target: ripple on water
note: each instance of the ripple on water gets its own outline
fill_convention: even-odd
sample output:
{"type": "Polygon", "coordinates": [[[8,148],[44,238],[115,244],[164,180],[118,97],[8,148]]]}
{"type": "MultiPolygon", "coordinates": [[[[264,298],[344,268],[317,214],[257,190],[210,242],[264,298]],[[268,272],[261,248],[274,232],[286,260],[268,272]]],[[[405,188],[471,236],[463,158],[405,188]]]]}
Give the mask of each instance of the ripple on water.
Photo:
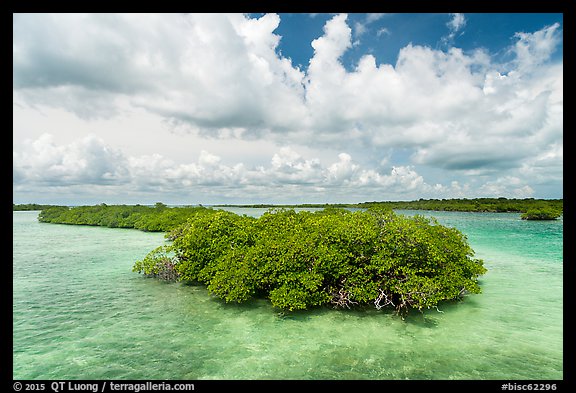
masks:
{"type": "Polygon", "coordinates": [[[365,310],[341,311],[326,309],[280,315],[264,300],[242,305],[227,305],[214,298],[203,287],[162,283],[131,272],[132,263],[165,241],[163,235],[130,230],[38,224],[33,213],[14,215],[13,238],[13,379],[509,379],[563,379],[562,273],[562,226],[552,223],[549,227],[525,224],[514,215],[437,214],[441,223],[458,227],[467,235],[479,258],[484,259],[489,271],[481,280],[483,294],[469,296],[462,302],[449,302],[423,314],[413,313],[405,321],[388,311],[365,310]]]}

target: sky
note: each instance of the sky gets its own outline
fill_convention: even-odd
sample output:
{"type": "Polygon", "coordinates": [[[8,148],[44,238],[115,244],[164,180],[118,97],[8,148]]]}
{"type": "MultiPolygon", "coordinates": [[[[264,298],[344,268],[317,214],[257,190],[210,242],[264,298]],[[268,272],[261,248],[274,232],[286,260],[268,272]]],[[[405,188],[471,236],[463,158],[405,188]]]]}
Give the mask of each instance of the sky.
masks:
{"type": "Polygon", "coordinates": [[[482,13],[220,14],[15,14],[13,21],[13,203],[79,204],[153,204],[354,203],[369,201],[496,197],[517,198],[563,198],[563,15],[550,13],[482,13]]]}

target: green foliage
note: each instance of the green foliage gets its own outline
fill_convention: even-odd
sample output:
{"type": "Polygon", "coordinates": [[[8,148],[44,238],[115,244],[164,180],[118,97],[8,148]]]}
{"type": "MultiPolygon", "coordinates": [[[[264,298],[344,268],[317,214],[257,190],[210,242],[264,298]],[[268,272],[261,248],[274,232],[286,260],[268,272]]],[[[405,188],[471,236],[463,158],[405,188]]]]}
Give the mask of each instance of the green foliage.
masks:
{"type": "Polygon", "coordinates": [[[39,213],[38,220],[41,222],[58,222],[62,219],[60,218],[65,216],[69,210],[69,207],[63,206],[50,206],[45,208],[39,213]]]}
{"type": "Polygon", "coordinates": [[[561,216],[562,212],[561,210],[549,207],[535,207],[528,210],[520,216],[525,220],[554,220],[561,216]]]}
{"type": "Polygon", "coordinates": [[[200,281],[208,283],[216,271],[218,262],[222,256],[237,248],[250,243],[251,239],[250,227],[249,223],[256,219],[245,216],[241,217],[227,211],[215,211],[211,214],[198,215],[172,233],[173,245],[179,260],[176,268],[183,281],[200,281]]]}
{"type": "Polygon", "coordinates": [[[501,197],[502,198],[481,198],[469,199],[465,198],[457,199],[436,199],[412,201],[406,202],[401,201],[397,202],[367,202],[358,204],[357,207],[366,207],[383,206],[394,209],[413,210],[457,211],[480,212],[525,212],[530,209],[537,208],[551,208],[555,210],[563,210],[563,199],[552,199],[548,200],[528,198],[522,199],[509,199],[501,197]]]}
{"type": "Polygon", "coordinates": [[[536,199],[532,198],[518,199],[509,199],[501,197],[499,198],[476,198],[470,199],[466,198],[452,199],[422,199],[411,201],[397,201],[367,202],[355,204],[310,204],[288,205],[268,205],[264,204],[254,205],[221,205],[225,206],[253,207],[262,208],[276,208],[281,207],[296,208],[326,208],[330,207],[349,208],[364,208],[379,207],[398,210],[417,210],[450,211],[485,212],[525,212],[529,209],[537,207],[541,208],[546,207],[562,211],[563,209],[563,199],[536,199]]]}
{"type": "Polygon", "coordinates": [[[111,227],[112,228],[131,228],[153,232],[167,232],[186,222],[187,219],[197,215],[211,213],[213,210],[202,207],[178,207],[170,208],[159,202],[153,207],[140,205],[131,206],[123,205],[104,205],[68,207],[62,206],[50,206],[43,209],[40,213],[38,218],[40,222],[111,227]]]}
{"type": "Polygon", "coordinates": [[[475,259],[464,235],[457,230],[440,225],[434,220],[421,216],[409,217],[395,214],[387,204],[371,204],[367,210],[353,211],[332,207],[316,212],[296,212],[291,209],[270,210],[258,219],[229,212],[198,207],[169,207],[159,202],[152,206],[101,205],[72,207],[48,206],[39,213],[40,222],[104,226],[166,232],[171,244],[154,249],[143,259],[135,263],[133,271],[170,281],[197,282],[205,284],[210,292],[227,302],[244,302],[256,297],[268,298],[273,306],[285,310],[297,310],[326,305],[343,308],[372,305],[379,309],[389,305],[402,315],[410,309],[424,310],[446,300],[459,299],[467,293],[480,293],[477,278],[486,271],[481,260],[475,259]]]}
{"type": "Polygon", "coordinates": [[[179,277],[175,269],[175,264],[176,260],[172,253],[171,256],[172,246],[160,246],[152,251],[142,260],[136,262],[133,268],[134,272],[142,273],[147,276],[159,278],[168,281],[174,281],[179,277]]]}
{"type": "Polygon", "coordinates": [[[36,203],[28,204],[14,204],[13,202],[13,211],[34,211],[38,210],[38,211],[51,207],[59,206],[58,205],[54,205],[34,204],[36,203]]]}
{"type": "Polygon", "coordinates": [[[414,308],[420,310],[437,306],[441,301],[461,298],[464,294],[481,292],[476,278],[486,272],[482,261],[474,258],[465,236],[456,229],[442,226],[435,221],[421,216],[409,217],[397,215],[387,208],[377,207],[364,211],[351,211],[332,208],[313,213],[282,209],[269,211],[257,219],[222,211],[195,215],[168,235],[174,242],[167,248],[157,248],[134,266],[134,270],[158,277],[166,265],[173,268],[179,281],[204,283],[210,292],[227,302],[244,302],[255,297],[267,297],[274,306],[284,310],[298,310],[324,305],[349,308],[353,306],[373,305],[379,308],[390,305],[403,314],[414,308]]]}

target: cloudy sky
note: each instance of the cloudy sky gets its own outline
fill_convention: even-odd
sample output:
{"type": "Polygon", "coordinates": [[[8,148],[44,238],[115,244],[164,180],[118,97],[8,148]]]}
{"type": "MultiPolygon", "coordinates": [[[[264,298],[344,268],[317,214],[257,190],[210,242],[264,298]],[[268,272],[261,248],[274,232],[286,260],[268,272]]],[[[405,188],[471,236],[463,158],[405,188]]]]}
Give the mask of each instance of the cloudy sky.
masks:
{"type": "Polygon", "coordinates": [[[165,203],[170,204],[352,202],[466,197],[563,198],[563,14],[353,14],[13,14],[13,203],[93,204],[98,203],[165,203]]]}

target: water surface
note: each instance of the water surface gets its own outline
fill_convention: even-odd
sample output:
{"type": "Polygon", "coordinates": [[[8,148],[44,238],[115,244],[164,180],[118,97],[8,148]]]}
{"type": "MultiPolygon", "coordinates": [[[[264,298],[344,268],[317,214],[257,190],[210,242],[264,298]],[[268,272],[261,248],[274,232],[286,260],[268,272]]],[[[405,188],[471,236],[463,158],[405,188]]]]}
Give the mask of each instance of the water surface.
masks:
{"type": "MultiPolygon", "coordinates": [[[[488,273],[481,278],[482,294],[469,296],[462,302],[441,305],[439,309],[411,315],[404,321],[389,311],[341,311],[324,309],[281,315],[263,299],[244,305],[227,305],[210,295],[203,287],[163,283],[131,272],[132,264],[164,241],[163,234],[120,229],[38,223],[37,212],[13,212],[13,379],[488,379],[563,379],[563,266],[563,221],[524,221],[514,214],[399,211],[404,214],[434,215],[442,224],[456,227],[465,233],[478,258],[484,259],[488,273]]],[[[253,210],[235,209],[240,214],[260,215],[253,210]]]]}

